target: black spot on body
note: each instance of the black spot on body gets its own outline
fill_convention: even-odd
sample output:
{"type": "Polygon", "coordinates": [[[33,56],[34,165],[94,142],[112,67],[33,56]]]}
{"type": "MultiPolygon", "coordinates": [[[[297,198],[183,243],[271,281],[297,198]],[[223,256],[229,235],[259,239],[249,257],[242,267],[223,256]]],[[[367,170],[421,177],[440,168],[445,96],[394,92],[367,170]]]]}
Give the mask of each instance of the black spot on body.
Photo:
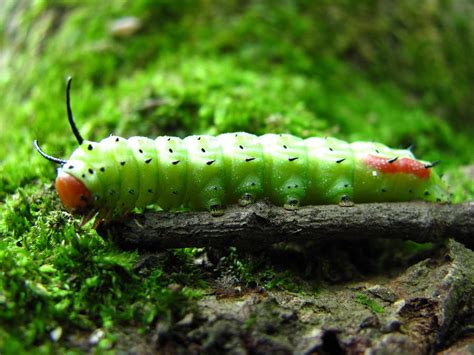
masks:
{"type": "Polygon", "coordinates": [[[84,174],[81,175],[83,179],[84,178],[87,176],[84,174]]]}
{"type": "Polygon", "coordinates": [[[119,142],[119,138],[117,137],[115,140],[115,142],[119,142]]]}
{"type": "Polygon", "coordinates": [[[394,157],[396,158],[389,159],[387,162],[390,164],[391,164],[398,160],[398,157],[394,157]]]}
{"type": "Polygon", "coordinates": [[[252,181],[251,186],[255,186],[256,184],[257,183],[253,182],[252,181]]]}
{"type": "Polygon", "coordinates": [[[181,161],[179,160],[175,161],[172,162],[173,165],[176,165],[181,161]]]}
{"type": "Polygon", "coordinates": [[[146,162],[144,163],[149,164],[152,160],[152,158],[150,158],[144,161],[146,162]]]}
{"type": "Polygon", "coordinates": [[[287,149],[287,146],[285,145],[282,146],[284,147],[282,148],[287,149]]]}
{"type": "Polygon", "coordinates": [[[139,153],[143,154],[143,150],[141,149],[139,149],[139,153]]]}
{"type": "Polygon", "coordinates": [[[177,195],[179,193],[176,191],[172,191],[172,194],[177,195]]]}
{"type": "Polygon", "coordinates": [[[210,165],[214,163],[215,161],[216,160],[211,160],[205,163],[208,165],[210,165]]]}
{"type": "Polygon", "coordinates": [[[173,149],[169,148],[169,153],[173,153],[173,149]]]}
{"type": "Polygon", "coordinates": [[[381,189],[381,192],[385,193],[386,191],[386,189],[381,189]]]}
{"type": "Polygon", "coordinates": [[[251,157],[253,158],[246,158],[245,161],[248,162],[255,160],[257,158],[251,157]]]}
{"type": "Polygon", "coordinates": [[[128,188],[128,193],[133,195],[135,192],[134,190],[130,188],[129,190],[128,188]]]}
{"type": "Polygon", "coordinates": [[[332,151],[333,151],[333,148],[329,147],[329,150],[332,151]]]}
{"type": "Polygon", "coordinates": [[[88,171],[91,175],[95,173],[94,172],[93,169],[89,168],[88,171]]]}
{"type": "Polygon", "coordinates": [[[201,148],[201,151],[204,153],[207,151],[203,148],[201,148]]]}
{"type": "Polygon", "coordinates": [[[124,166],[126,162],[125,161],[121,161],[123,162],[120,162],[120,165],[124,166]]]}
{"type": "Polygon", "coordinates": [[[425,191],[424,194],[425,196],[429,196],[431,194],[427,191],[425,191]]]}
{"type": "Polygon", "coordinates": [[[93,147],[90,143],[88,146],[88,150],[90,151],[93,150],[93,147]]]}
{"type": "Polygon", "coordinates": [[[151,189],[146,190],[150,193],[153,193],[153,190],[151,189]]]}
{"type": "Polygon", "coordinates": [[[75,166],[71,165],[67,168],[69,169],[73,169],[74,167],[75,166]]]}
{"type": "Polygon", "coordinates": [[[380,153],[378,149],[375,149],[375,151],[378,155],[380,153]]]}
{"type": "Polygon", "coordinates": [[[239,145],[239,148],[243,150],[244,149],[242,145],[239,145]]]}
{"type": "Polygon", "coordinates": [[[172,138],[167,138],[167,141],[170,141],[171,139],[172,138]]]}
{"type": "Polygon", "coordinates": [[[344,184],[345,189],[346,188],[349,187],[349,184],[344,184]]]}
{"type": "Polygon", "coordinates": [[[201,140],[201,137],[198,137],[197,139],[198,141],[201,140]]]}
{"type": "Polygon", "coordinates": [[[103,168],[102,166],[100,169],[101,172],[104,172],[105,170],[104,166],[103,168]]]}
{"type": "Polygon", "coordinates": [[[335,161],[337,162],[335,163],[339,164],[346,160],[345,158],[343,158],[335,161]]]}
{"type": "Polygon", "coordinates": [[[291,162],[294,161],[298,159],[298,157],[294,157],[293,158],[289,158],[287,159],[291,162]]]}

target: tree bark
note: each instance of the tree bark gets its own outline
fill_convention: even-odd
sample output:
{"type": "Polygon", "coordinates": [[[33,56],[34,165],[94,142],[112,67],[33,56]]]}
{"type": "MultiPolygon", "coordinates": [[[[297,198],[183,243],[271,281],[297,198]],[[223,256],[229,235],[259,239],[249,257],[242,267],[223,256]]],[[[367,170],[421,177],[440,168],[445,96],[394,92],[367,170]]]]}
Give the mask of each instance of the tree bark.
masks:
{"type": "Polygon", "coordinates": [[[474,202],[454,205],[444,205],[424,202],[384,203],[357,204],[351,207],[342,207],[338,205],[306,206],[294,211],[289,211],[262,201],[246,207],[229,206],[223,216],[213,217],[207,212],[184,212],[180,213],[166,212],[148,213],[130,216],[127,220],[114,222],[98,229],[99,235],[110,235],[121,247],[153,250],[168,248],[219,246],[239,246],[253,248],[280,242],[324,241],[333,240],[356,240],[372,238],[407,239],[419,242],[431,242],[446,238],[452,238],[472,248],[474,244],[474,202]]]}

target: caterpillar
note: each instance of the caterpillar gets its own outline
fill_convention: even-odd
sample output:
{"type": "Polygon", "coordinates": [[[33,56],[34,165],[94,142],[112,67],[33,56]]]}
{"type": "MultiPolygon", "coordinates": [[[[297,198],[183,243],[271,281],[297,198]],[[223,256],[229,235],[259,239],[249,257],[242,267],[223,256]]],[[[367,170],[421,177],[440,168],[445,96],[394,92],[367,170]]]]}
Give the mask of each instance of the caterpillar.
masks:
{"type": "Polygon", "coordinates": [[[60,165],[55,183],[58,194],[65,208],[71,212],[109,220],[125,214],[134,208],[155,204],[166,210],[181,207],[187,207],[192,210],[208,210],[214,215],[222,214],[226,205],[236,203],[245,206],[258,199],[267,198],[274,204],[292,210],[302,205],[333,204],[349,205],[354,203],[420,200],[439,202],[448,202],[447,191],[439,176],[432,169],[437,162],[417,160],[410,149],[392,149],[380,143],[364,142],[349,143],[335,138],[315,137],[303,139],[287,134],[267,134],[260,136],[242,132],[221,134],[217,136],[195,135],[184,138],[160,136],[155,139],[140,137],[123,138],[111,135],[97,143],[83,139],[75,123],[70,102],[71,77],[66,84],[66,104],[69,123],[79,145],[68,160],[56,158],[43,152],[35,139],[34,147],[45,158],[60,165]]]}

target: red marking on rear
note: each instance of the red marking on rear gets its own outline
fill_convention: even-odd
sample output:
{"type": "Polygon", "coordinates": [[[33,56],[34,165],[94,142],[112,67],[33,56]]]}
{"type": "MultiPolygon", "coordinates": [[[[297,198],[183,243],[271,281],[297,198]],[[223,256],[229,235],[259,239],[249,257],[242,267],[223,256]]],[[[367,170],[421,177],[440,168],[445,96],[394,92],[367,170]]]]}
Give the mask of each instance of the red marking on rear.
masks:
{"type": "Polygon", "coordinates": [[[414,159],[404,157],[398,159],[390,164],[388,158],[380,157],[373,155],[369,154],[364,160],[365,163],[371,167],[376,169],[384,173],[391,174],[401,173],[414,175],[419,178],[424,180],[430,178],[430,169],[425,168],[424,164],[414,159]]]}

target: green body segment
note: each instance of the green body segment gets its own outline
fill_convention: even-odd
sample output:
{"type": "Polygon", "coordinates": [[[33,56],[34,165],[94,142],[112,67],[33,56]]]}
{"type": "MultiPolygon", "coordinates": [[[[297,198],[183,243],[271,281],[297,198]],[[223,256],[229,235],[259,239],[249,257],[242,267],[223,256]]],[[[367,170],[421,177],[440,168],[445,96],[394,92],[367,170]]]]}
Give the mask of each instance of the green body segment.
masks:
{"type": "Polygon", "coordinates": [[[259,137],[246,133],[238,132],[240,133],[232,133],[222,134],[216,137],[222,148],[225,172],[225,184],[226,188],[224,204],[229,204],[234,203],[248,194],[254,199],[259,199],[265,196],[264,185],[264,158],[262,148],[259,137]]]}
{"type": "Polygon", "coordinates": [[[212,207],[217,207],[222,205],[225,195],[225,180],[226,172],[222,149],[221,145],[216,138],[209,136],[189,136],[183,140],[187,154],[187,175],[186,194],[184,203],[192,209],[209,209],[212,207]]]}
{"type": "Polygon", "coordinates": [[[305,200],[305,204],[337,204],[344,200],[353,200],[354,155],[350,145],[346,142],[332,138],[316,138],[309,138],[305,140],[308,152],[308,176],[309,180],[308,187],[308,193],[305,200]]]}
{"type": "Polygon", "coordinates": [[[272,202],[277,205],[296,206],[304,199],[308,183],[307,173],[308,169],[307,162],[307,150],[303,140],[299,138],[289,135],[266,134],[260,137],[263,152],[264,164],[264,187],[265,195],[269,197],[272,202]]]}
{"type": "Polygon", "coordinates": [[[111,136],[98,143],[84,141],[61,169],[82,181],[93,195],[98,210],[123,213],[134,208],[155,204],[166,210],[184,206],[194,210],[214,210],[231,203],[267,198],[277,205],[293,208],[300,205],[319,204],[335,204],[347,201],[362,202],[405,201],[411,200],[448,201],[448,195],[440,179],[430,168],[427,162],[417,161],[409,150],[393,150],[380,143],[361,142],[349,143],[333,138],[309,138],[304,140],[288,134],[267,134],[259,137],[245,132],[223,134],[216,137],[203,135],[184,138],[161,136],[154,140],[141,137],[122,138],[111,136]],[[402,168],[408,164],[416,168],[402,168]]]}
{"type": "Polygon", "coordinates": [[[187,148],[181,139],[174,137],[163,136],[157,138],[155,141],[157,168],[151,175],[157,182],[157,186],[154,192],[154,202],[165,210],[176,208],[182,205],[186,199],[186,189],[188,178],[187,148]]]}

